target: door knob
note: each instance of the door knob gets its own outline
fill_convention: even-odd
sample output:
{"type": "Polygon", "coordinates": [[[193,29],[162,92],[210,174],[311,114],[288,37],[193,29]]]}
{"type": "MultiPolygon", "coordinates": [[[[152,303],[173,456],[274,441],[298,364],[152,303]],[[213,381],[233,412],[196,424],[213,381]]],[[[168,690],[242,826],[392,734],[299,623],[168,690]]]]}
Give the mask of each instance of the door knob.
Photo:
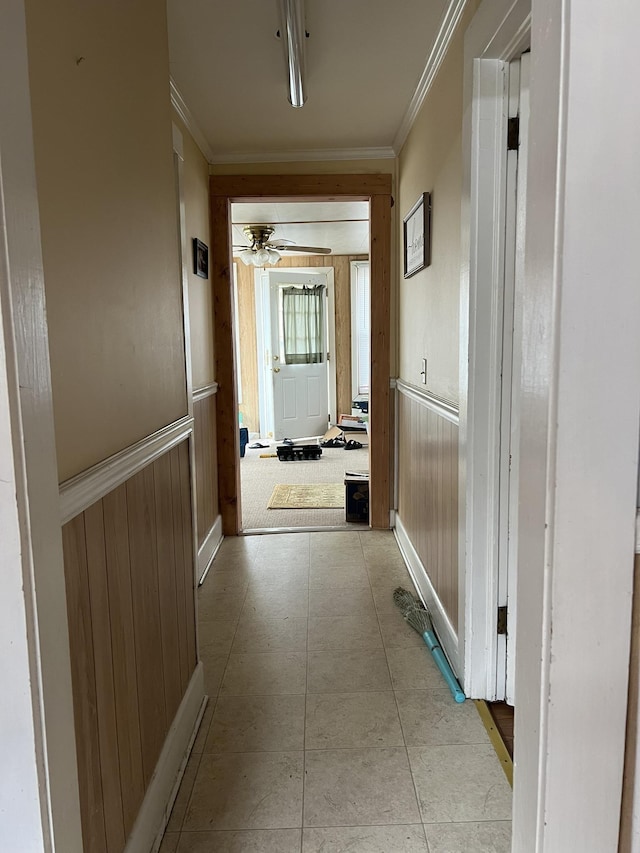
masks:
{"type": "Polygon", "coordinates": [[[280,368],[278,367],[274,367],[273,370],[274,373],[278,373],[280,372],[280,368]]]}

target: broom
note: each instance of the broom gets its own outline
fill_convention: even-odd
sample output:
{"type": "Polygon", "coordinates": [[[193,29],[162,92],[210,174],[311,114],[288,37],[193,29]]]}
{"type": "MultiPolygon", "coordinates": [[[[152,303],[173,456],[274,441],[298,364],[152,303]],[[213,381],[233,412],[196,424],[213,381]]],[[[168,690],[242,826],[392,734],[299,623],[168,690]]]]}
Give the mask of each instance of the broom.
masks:
{"type": "Polygon", "coordinates": [[[430,651],[453,696],[456,703],[463,703],[466,698],[437,639],[429,613],[423,606],[421,602],[405,589],[398,587],[393,594],[394,600],[408,624],[420,634],[430,651]]]}

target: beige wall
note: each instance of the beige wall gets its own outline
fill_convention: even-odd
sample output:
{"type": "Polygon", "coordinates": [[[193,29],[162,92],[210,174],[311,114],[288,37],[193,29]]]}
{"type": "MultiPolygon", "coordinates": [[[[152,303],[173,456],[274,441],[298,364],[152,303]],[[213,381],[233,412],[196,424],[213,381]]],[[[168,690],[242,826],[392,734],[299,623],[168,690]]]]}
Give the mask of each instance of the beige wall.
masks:
{"type": "Polygon", "coordinates": [[[152,0],[138,0],[134,3],[75,3],[70,0],[27,0],[26,5],[36,164],[41,221],[59,476],[62,481],[186,414],[180,272],[178,265],[176,210],[173,171],[165,6],[152,0]]]}
{"type": "Polygon", "coordinates": [[[459,298],[461,258],[460,247],[460,225],[462,158],[461,147],[464,31],[477,4],[473,2],[461,23],[443,64],[399,156],[397,209],[398,229],[398,246],[399,376],[408,383],[421,386],[422,357],[428,360],[427,391],[453,402],[458,402],[459,298]],[[423,192],[432,192],[432,265],[408,279],[403,279],[402,234],[403,219],[423,192]]]}
{"type": "Polygon", "coordinates": [[[331,161],[277,162],[269,163],[214,164],[210,166],[210,173],[220,175],[257,174],[355,174],[370,173],[395,174],[395,158],[383,159],[331,161]]]}
{"type": "Polygon", "coordinates": [[[185,208],[186,231],[188,254],[187,260],[190,337],[190,347],[192,363],[192,380],[194,391],[214,382],[214,349],[213,304],[211,282],[195,275],[193,271],[192,240],[196,237],[208,245],[210,244],[209,187],[209,165],[184,124],[174,110],[173,120],[183,137],[183,195],[185,208]]]}

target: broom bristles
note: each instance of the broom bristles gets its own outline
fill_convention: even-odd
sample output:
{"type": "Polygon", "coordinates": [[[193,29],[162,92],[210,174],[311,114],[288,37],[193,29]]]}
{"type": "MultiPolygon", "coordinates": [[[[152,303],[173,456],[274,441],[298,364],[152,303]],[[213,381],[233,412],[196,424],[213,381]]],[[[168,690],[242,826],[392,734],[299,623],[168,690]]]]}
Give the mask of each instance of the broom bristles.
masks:
{"type": "Polygon", "coordinates": [[[397,587],[393,594],[393,599],[396,604],[403,612],[408,609],[415,607],[417,603],[417,601],[413,595],[407,590],[401,587],[397,587]]]}
{"type": "Polygon", "coordinates": [[[404,614],[404,618],[411,627],[415,629],[418,633],[423,634],[428,631],[433,631],[433,625],[428,611],[421,607],[417,607],[409,610],[404,614]]]}

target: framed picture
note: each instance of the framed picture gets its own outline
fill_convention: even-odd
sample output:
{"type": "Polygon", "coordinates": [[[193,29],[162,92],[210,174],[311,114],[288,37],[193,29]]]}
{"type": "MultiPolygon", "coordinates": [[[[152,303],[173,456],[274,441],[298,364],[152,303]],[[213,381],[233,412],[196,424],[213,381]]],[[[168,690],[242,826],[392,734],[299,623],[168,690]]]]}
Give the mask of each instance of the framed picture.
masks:
{"type": "Polygon", "coordinates": [[[193,255],[194,273],[199,276],[206,279],[208,278],[208,246],[197,238],[193,238],[193,255]]]}
{"type": "Polygon", "coordinates": [[[404,278],[410,277],[430,264],[431,258],[431,242],[430,238],[431,222],[431,194],[425,191],[403,221],[404,251],[404,278]]]}

